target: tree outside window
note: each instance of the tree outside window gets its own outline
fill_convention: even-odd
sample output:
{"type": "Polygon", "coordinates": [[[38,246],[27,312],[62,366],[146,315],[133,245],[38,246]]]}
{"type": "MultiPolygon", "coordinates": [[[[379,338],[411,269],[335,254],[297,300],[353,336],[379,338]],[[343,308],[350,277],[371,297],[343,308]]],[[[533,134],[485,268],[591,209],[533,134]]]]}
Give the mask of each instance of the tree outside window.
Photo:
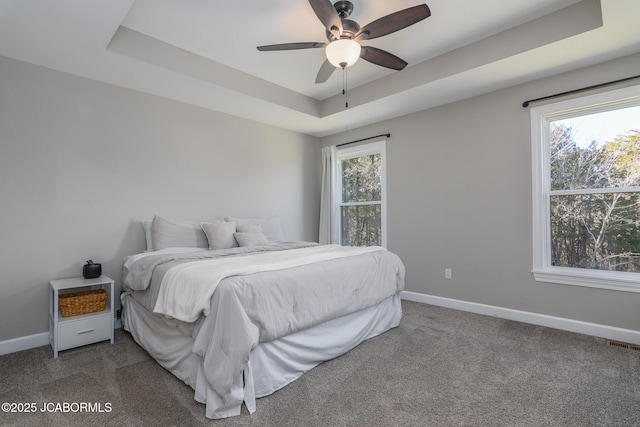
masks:
{"type": "MultiPolygon", "coordinates": [[[[608,141],[593,141],[587,146],[581,147],[574,138],[570,120],[551,122],[550,134],[551,152],[550,170],[551,176],[550,200],[551,262],[555,266],[635,272],[640,272],[640,193],[632,187],[640,187],[640,131],[632,129],[608,141]]],[[[637,115],[640,121],[640,107],[637,115]]]]}
{"type": "Polygon", "coordinates": [[[384,219],[384,141],[382,141],[339,151],[340,203],[339,201],[340,217],[340,241],[342,245],[351,246],[385,246],[384,219]]]}

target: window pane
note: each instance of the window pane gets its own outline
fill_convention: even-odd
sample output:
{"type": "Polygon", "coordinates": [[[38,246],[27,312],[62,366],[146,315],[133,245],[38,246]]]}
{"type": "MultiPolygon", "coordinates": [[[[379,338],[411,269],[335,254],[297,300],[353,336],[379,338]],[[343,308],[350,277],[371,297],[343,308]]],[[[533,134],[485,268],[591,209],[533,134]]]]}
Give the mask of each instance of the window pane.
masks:
{"type": "Polygon", "coordinates": [[[347,246],[382,246],[381,212],[381,205],[378,204],[374,205],[341,206],[341,244],[347,246]]]}
{"type": "Polygon", "coordinates": [[[381,154],[372,154],[342,161],[342,202],[381,201],[381,154]]]}
{"type": "Polygon", "coordinates": [[[551,264],[557,266],[632,272],[640,272],[640,195],[636,193],[617,193],[613,194],[559,195],[551,196],[551,264]]]}
{"type": "Polygon", "coordinates": [[[640,107],[632,107],[551,122],[550,132],[551,156],[551,190],[560,190],[640,186],[640,107]]]}

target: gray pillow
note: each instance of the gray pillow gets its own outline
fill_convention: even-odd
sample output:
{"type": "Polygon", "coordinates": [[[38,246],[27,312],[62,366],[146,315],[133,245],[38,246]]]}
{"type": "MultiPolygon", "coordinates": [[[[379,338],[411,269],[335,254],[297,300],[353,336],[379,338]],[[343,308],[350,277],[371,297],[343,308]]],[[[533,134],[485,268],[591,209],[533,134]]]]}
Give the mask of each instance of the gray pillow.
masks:
{"type": "Polygon", "coordinates": [[[269,243],[284,242],[284,236],[282,231],[279,217],[273,216],[274,217],[262,218],[245,218],[227,217],[226,220],[231,222],[235,222],[237,227],[242,225],[260,225],[264,234],[266,237],[269,243]]]}
{"type": "Polygon", "coordinates": [[[207,237],[200,226],[200,222],[190,221],[176,221],[154,216],[151,226],[152,242],[154,251],[174,247],[187,247],[208,248],[208,242],[207,237]]]}
{"type": "Polygon", "coordinates": [[[262,227],[260,224],[236,224],[236,232],[245,233],[259,233],[263,232],[262,227]]]}
{"type": "Polygon", "coordinates": [[[234,235],[235,239],[241,247],[250,246],[259,246],[266,245],[269,243],[266,236],[262,232],[254,233],[249,232],[249,233],[236,232],[234,235]]]}
{"type": "Polygon", "coordinates": [[[200,225],[207,238],[210,250],[226,249],[238,246],[233,234],[236,232],[236,224],[233,222],[222,222],[205,223],[201,223],[200,225]]]}

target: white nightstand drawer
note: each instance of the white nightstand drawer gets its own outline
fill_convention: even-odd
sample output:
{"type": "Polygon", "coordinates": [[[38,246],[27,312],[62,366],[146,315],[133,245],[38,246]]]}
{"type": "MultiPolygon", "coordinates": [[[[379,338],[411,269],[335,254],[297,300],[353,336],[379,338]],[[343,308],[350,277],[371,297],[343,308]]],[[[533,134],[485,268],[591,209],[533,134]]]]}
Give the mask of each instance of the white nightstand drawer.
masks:
{"type": "Polygon", "coordinates": [[[59,333],[58,350],[62,350],[111,339],[111,312],[105,312],[104,314],[94,315],[87,317],[82,317],[86,315],[77,316],[77,318],[69,318],[60,322],[59,327],[59,333]]]}

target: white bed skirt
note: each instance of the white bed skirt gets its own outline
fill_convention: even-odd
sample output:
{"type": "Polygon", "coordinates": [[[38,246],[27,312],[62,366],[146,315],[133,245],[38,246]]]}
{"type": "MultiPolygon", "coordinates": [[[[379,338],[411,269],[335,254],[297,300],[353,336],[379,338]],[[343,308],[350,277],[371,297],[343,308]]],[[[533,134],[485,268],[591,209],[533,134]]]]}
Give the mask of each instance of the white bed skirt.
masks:
{"type": "Polygon", "coordinates": [[[402,315],[400,292],[374,306],[321,324],[269,342],[261,343],[252,350],[249,361],[244,368],[244,372],[236,377],[230,395],[221,396],[209,386],[203,372],[203,361],[192,352],[193,340],[181,323],[151,313],[129,295],[123,295],[124,327],[145,350],[164,367],[195,390],[194,400],[206,404],[206,417],[216,419],[239,415],[243,401],[251,414],[256,410],[256,398],[267,396],[290,383],[319,364],[344,354],[365,340],[398,326],[402,315]]]}

